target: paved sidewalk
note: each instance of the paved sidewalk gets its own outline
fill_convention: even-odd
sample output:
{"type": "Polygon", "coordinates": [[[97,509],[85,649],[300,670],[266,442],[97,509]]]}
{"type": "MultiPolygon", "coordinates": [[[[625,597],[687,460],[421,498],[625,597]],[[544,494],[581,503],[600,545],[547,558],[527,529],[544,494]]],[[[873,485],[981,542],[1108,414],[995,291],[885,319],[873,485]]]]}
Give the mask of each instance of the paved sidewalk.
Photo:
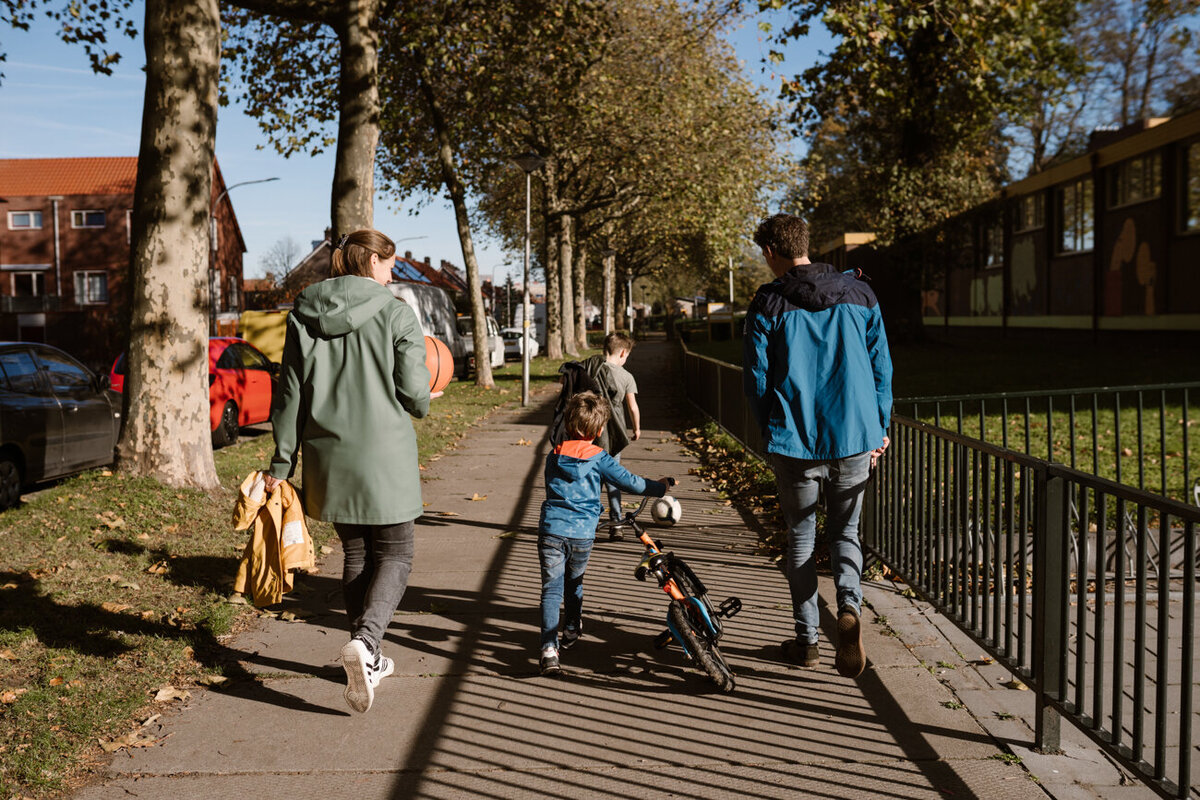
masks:
{"type": "Polygon", "coordinates": [[[1119,774],[1091,749],[1070,745],[1067,756],[1043,757],[1018,747],[1030,743],[1031,693],[1002,688],[1008,677],[998,666],[968,666],[977,651],[943,619],[886,585],[869,586],[864,642],[872,665],[857,681],[841,678],[833,669],[833,649],[823,640],[820,670],[792,668],[779,659],[779,645],[792,631],[786,580],[756,548],[757,535],[745,519],[688,472],[696,463],[673,438],[686,416],[670,345],[652,341],[636,347],[628,365],[639,380],[645,435],[623,455],[623,464],[644,475],[678,477],[684,520],[659,536],[694,567],[716,601],[737,594],[745,610],[727,624],[722,649],[739,682],[733,695],[718,694],[675,647],[656,651],[650,641],[664,626],[666,599],[655,586],[634,580],[640,545],[598,541],[586,579],[584,638],[564,656],[565,678],[537,676],[539,578],[535,542],[551,395],[537,396],[535,409],[498,412],[423,473],[427,516],[420,519],[413,578],[383,646],[397,664],[395,676],[384,680],[368,715],[352,714],[342,699],[344,677],[336,658],[346,638],[339,589],[340,552],[325,558],[321,575],[305,576],[284,607],[313,614],[297,623],[270,620],[228,644],[246,668],[262,676],[218,691],[195,691],[187,706],[155,723],[161,745],[117,754],[105,782],[78,792],[79,800],[135,797],[218,800],[250,797],[461,798],[577,797],[582,798],[937,798],[1152,797],[1143,786],[1121,787],[1119,774]],[[1014,747],[1025,766],[1001,759],[1002,743],[1014,747]]]}

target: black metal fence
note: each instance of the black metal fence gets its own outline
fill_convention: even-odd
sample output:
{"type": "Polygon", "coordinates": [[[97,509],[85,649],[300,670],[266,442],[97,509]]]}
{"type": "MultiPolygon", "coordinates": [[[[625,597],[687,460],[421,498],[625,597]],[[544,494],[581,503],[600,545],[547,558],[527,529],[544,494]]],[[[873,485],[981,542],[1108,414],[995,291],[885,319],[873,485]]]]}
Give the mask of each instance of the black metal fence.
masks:
{"type": "MultiPolygon", "coordinates": [[[[1031,687],[1037,693],[1036,747],[1057,748],[1061,714],[1164,794],[1185,798],[1192,787],[1192,718],[1197,550],[1200,508],[1028,454],[1027,438],[1005,438],[1011,421],[1005,414],[1003,428],[989,417],[990,403],[1017,405],[1018,430],[1036,430],[1038,400],[1000,395],[979,400],[976,432],[967,413],[968,399],[916,400],[900,401],[897,408],[921,413],[927,402],[936,421],[961,426],[963,432],[896,415],[890,432],[893,443],[868,492],[862,530],[865,547],[1031,687]],[[999,445],[966,434],[996,430],[999,445]]],[[[740,368],[685,351],[684,372],[688,398],[749,449],[762,454],[762,440],[743,396],[740,368]]],[[[1080,435],[1067,398],[1067,423],[1057,426],[1055,400],[1043,395],[1048,456],[1064,447],[1054,428],[1080,435]]],[[[1181,391],[1183,454],[1187,454],[1187,390],[1196,385],[1143,389],[1135,407],[1142,409],[1146,392],[1181,391]]],[[[1117,396],[1137,389],[1079,391],[1097,409],[1105,391],[1113,392],[1118,427],[1125,407],[1117,396]]],[[[1105,472],[1098,442],[1091,450],[1091,463],[1105,472]]],[[[1089,439],[1105,420],[1089,414],[1089,439]]],[[[1171,413],[1158,413],[1161,429],[1171,413]]],[[[1119,451],[1128,447],[1118,432],[1119,451]]]]}
{"type": "Polygon", "coordinates": [[[1190,400],[1200,389],[1200,382],[1142,386],[1106,387],[1026,393],[1002,393],[897,399],[896,411],[943,428],[1123,483],[1200,505],[1200,481],[1193,468],[1200,456],[1200,436],[1191,435],[1190,428],[1197,424],[1190,411],[1190,400]]]}

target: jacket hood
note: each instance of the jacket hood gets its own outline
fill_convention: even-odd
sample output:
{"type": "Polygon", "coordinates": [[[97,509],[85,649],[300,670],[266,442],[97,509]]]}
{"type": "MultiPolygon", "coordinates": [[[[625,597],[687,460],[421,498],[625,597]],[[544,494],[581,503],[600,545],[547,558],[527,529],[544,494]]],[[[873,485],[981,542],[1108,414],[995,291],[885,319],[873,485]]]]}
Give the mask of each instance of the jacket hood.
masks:
{"type": "Polygon", "coordinates": [[[856,291],[857,279],[839,271],[830,264],[817,262],[795,266],[777,280],[779,292],[788,302],[797,307],[810,310],[821,310],[845,301],[856,291]]]}
{"type": "Polygon", "coordinates": [[[578,481],[586,476],[598,466],[595,457],[604,451],[592,442],[580,440],[567,440],[554,449],[554,454],[559,456],[557,464],[560,470],[571,477],[571,481],[578,481]]]}
{"type": "Polygon", "coordinates": [[[296,299],[292,313],[315,336],[326,338],[344,335],[358,329],[395,299],[389,290],[372,279],[356,276],[340,276],[316,283],[303,290],[296,299]]]}

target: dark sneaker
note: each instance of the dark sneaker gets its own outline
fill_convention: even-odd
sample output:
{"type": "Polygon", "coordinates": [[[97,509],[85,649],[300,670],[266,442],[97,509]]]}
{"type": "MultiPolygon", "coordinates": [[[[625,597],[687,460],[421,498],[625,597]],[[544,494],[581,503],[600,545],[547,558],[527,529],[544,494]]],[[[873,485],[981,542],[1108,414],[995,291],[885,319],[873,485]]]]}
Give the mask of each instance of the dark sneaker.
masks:
{"type": "Polygon", "coordinates": [[[839,612],[837,620],[838,644],[835,659],[835,668],[840,675],[850,678],[857,678],[865,669],[866,659],[862,641],[860,615],[851,607],[843,607],[839,612]]]}
{"type": "Polygon", "coordinates": [[[543,654],[539,662],[540,674],[543,676],[556,676],[561,675],[562,671],[559,659],[557,654],[543,654]]]}
{"type": "Polygon", "coordinates": [[[609,524],[608,541],[613,542],[617,542],[624,541],[625,537],[623,530],[624,526],[620,524],[609,524]]]}
{"type": "Polygon", "coordinates": [[[581,635],[581,628],[574,629],[566,628],[563,631],[559,641],[560,650],[568,650],[578,641],[581,635]]]}
{"type": "Polygon", "coordinates": [[[374,685],[371,680],[371,675],[374,658],[366,644],[361,639],[353,638],[341,650],[343,666],[347,679],[347,685],[344,696],[349,706],[356,712],[365,713],[372,706],[374,685]]]}
{"type": "Polygon", "coordinates": [[[820,662],[819,649],[817,644],[800,643],[797,639],[789,639],[782,642],[783,657],[790,662],[806,668],[813,668],[818,667],[820,662]]]}

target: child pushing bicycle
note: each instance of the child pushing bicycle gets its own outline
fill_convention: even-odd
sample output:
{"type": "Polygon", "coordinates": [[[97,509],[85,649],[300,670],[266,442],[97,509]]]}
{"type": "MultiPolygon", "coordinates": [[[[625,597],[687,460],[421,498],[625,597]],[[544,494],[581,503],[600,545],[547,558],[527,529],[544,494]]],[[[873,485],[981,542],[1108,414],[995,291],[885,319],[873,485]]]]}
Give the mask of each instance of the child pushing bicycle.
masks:
{"type": "Polygon", "coordinates": [[[596,527],[604,506],[601,497],[602,484],[611,484],[633,494],[661,497],[674,482],[671,478],[655,481],[632,474],[593,441],[606,426],[610,412],[608,400],[588,390],[570,397],[564,416],[566,436],[547,458],[544,475],[546,496],[540,513],[538,547],[542,586],[541,597],[541,651],[539,666],[542,675],[561,674],[559,651],[568,649],[579,639],[582,629],[583,578],[594,541],[596,527]],[[561,643],[559,638],[560,606],[563,625],[561,643]]]}

